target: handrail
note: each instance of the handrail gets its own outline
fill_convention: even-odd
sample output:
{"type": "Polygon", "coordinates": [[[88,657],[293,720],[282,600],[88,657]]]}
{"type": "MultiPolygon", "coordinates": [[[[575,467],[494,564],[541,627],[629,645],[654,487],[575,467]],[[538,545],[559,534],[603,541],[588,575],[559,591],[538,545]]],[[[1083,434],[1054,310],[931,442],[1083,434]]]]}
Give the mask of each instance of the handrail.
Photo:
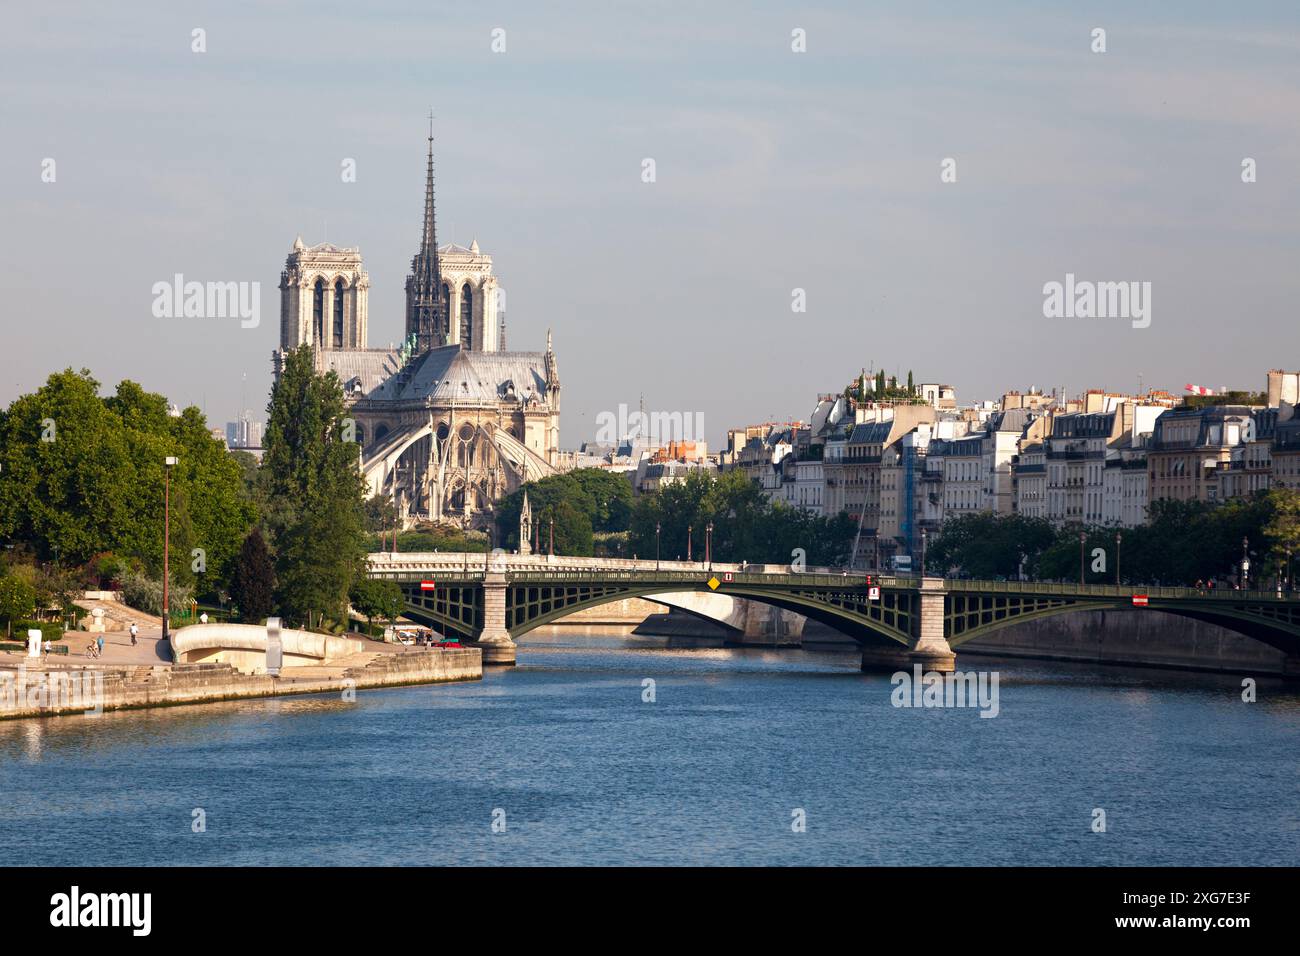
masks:
{"type": "MultiPolygon", "coordinates": [[[[627,559],[602,559],[556,560],[550,556],[512,556],[492,568],[503,573],[508,584],[629,582],[650,585],[687,584],[698,585],[717,577],[720,591],[739,586],[790,586],[864,589],[869,576],[873,584],[887,590],[921,590],[920,576],[822,568],[795,572],[782,565],[746,565],[697,562],[658,562],[627,559]]],[[[927,591],[1049,595],[1067,597],[1129,598],[1144,595],[1150,599],[1286,603],[1300,601],[1300,591],[1279,592],[1275,589],[1240,590],[1148,585],[1088,584],[925,577],[927,591]]],[[[388,560],[371,562],[370,577],[410,581],[430,577],[450,583],[483,582],[490,557],[481,553],[465,567],[464,555],[422,555],[405,561],[402,556],[381,555],[388,560]]]]}

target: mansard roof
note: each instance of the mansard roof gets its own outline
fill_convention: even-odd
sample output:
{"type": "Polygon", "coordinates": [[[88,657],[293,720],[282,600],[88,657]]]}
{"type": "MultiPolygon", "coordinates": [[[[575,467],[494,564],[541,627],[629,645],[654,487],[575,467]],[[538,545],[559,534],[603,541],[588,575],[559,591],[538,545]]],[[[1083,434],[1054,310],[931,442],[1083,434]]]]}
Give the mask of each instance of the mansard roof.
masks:
{"type": "Polygon", "coordinates": [[[866,444],[883,443],[888,437],[893,426],[893,420],[882,422],[859,423],[854,427],[848,440],[849,444],[866,444]]]}

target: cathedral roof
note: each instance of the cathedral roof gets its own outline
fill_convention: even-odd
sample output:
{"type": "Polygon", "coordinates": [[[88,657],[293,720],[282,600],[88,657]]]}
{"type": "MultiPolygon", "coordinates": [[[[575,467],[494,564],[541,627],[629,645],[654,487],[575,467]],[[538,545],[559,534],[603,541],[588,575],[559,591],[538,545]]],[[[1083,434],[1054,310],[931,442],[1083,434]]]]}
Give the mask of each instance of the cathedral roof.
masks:
{"type": "Polygon", "coordinates": [[[322,350],[317,353],[322,370],[334,369],[345,388],[345,393],[351,395],[357,392],[349,383],[359,383],[359,394],[368,396],[379,388],[400,369],[400,362],[396,351],[385,349],[350,349],[346,350],[322,350]]]}
{"type": "Polygon", "coordinates": [[[370,399],[406,401],[431,399],[438,404],[492,404],[502,400],[513,401],[530,396],[540,399],[546,391],[545,352],[481,352],[464,350],[457,344],[433,349],[413,360],[411,368],[405,373],[390,377],[380,388],[365,391],[370,399]]]}

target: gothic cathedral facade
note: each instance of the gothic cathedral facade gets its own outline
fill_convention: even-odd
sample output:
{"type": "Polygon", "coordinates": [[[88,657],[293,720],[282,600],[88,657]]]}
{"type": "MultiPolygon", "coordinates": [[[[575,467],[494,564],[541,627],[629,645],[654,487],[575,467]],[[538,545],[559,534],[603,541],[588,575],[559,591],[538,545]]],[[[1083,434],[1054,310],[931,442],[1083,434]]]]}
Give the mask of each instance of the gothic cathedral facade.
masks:
{"type": "Polygon", "coordinates": [[[335,372],[342,384],[363,471],[372,493],[392,498],[408,527],[420,521],[452,522],[466,528],[486,526],[492,519],[495,503],[524,483],[555,473],[559,460],[560,379],[549,331],[544,352],[509,352],[505,346],[504,295],[492,270],[492,257],[481,252],[476,240],[469,246],[437,245],[433,166],[433,137],[430,133],[421,241],[406,282],[405,339],[394,348],[368,348],[368,279],[359,248],[294,242],[281,275],[281,337],[272,362],[278,377],[286,350],[309,345],[318,372],[335,372]]]}

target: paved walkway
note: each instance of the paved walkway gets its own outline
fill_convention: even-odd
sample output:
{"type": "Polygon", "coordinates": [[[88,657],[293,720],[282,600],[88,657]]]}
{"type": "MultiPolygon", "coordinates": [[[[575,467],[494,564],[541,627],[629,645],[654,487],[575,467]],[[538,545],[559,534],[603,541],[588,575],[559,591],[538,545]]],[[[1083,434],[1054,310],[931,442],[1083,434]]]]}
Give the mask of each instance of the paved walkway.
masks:
{"type": "MultiPolygon", "coordinates": [[[[141,627],[137,646],[131,646],[129,633],[108,632],[103,635],[105,642],[102,656],[97,659],[91,658],[85,654],[87,646],[100,635],[79,631],[67,632],[60,643],[68,647],[68,655],[44,655],[43,662],[54,664],[68,663],[78,667],[90,664],[113,666],[171,665],[170,647],[161,640],[161,626],[141,627]]],[[[0,666],[14,666],[26,659],[26,651],[0,651],[0,666]]]]}

